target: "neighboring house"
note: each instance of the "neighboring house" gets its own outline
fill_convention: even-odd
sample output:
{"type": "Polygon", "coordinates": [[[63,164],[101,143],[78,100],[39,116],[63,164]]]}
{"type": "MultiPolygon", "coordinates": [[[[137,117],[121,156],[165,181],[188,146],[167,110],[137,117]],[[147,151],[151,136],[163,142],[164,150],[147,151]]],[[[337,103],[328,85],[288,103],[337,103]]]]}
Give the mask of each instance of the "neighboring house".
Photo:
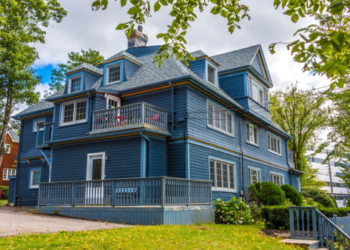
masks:
{"type": "MultiPolygon", "coordinates": [[[[206,203],[219,197],[227,200],[233,196],[247,198],[247,187],[253,182],[272,181],[278,184],[290,184],[299,189],[299,173],[289,161],[287,142],[291,137],[271,121],[268,97],[268,92],[273,86],[261,46],[258,45],[210,57],[200,50],[191,53],[197,59],[186,65],[169,57],[160,68],[152,61],[159,46],[148,46],[140,39],[127,49],[114,55],[95,67],[85,63],[68,72],[65,88],[41,102],[28,108],[14,117],[21,121],[21,140],[19,155],[17,180],[13,182],[13,203],[27,205],[38,205],[39,183],[53,183],[41,185],[39,205],[52,205],[81,202],[91,198],[93,193],[98,193],[99,198],[111,197],[104,185],[118,185],[106,180],[129,178],[147,178],[165,176],[195,180],[212,181],[212,192],[205,192],[198,185],[198,193],[205,194],[206,203]],[[71,187],[72,183],[79,185],[85,180],[93,180],[77,194],[77,186],[71,187]],[[54,196],[48,192],[59,192],[67,200],[54,196]],[[75,192],[74,199],[64,193],[68,190],[75,192]],[[45,190],[57,182],[56,191],[45,190]]],[[[157,197],[158,191],[142,181],[142,188],[131,183],[119,188],[108,189],[124,199],[125,205],[131,198],[137,200],[141,192],[150,192],[157,197]]],[[[162,195],[190,195],[186,185],[182,191],[164,191],[162,195]]],[[[170,204],[178,202],[191,204],[204,202],[168,198],[165,203],[170,204]]],[[[179,187],[186,184],[176,184],[175,180],[163,185],[179,187]]],[[[132,38],[137,40],[141,29],[132,38]]]]}
{"type": "Polygon", "coordinates": [[[16,159],[18,151],[19,142],[19,138],[17,134],[14,130],[9,130],[6,135],[5,142],[4,154],[2,162],[0,168],[0,186],[9,186],[10,180],[9,182],[10,177],[15,176],[17,167],[16,159]]]}
{"type": "Polygon", "coordinates": [[[326,182],[327,186],[323,187],[322,189],[327,191],[328,196],[334,196],[337,202],[339,207],[345,207],[348,199],[350,198],[349,189],[344,183],[342,179],[340,178],[343,174],[342,169],[336,161],[331,160],[328,162],[323,163],[329,153],[334,149],[333,145],[329,145],[319,153],[313,155],[315,152],[315,147],[308,147],[307,155],[312,155],[314,156],[309,157],[309,161],[312,167],[313,168],[318,170],[317,174],[318,180],[326,182]]]}

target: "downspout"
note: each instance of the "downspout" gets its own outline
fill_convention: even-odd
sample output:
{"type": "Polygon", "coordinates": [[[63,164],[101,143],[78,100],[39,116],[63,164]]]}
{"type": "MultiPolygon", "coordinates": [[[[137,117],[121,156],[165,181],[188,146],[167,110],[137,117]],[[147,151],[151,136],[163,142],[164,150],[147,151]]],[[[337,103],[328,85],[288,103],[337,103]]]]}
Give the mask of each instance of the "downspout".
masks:
{"type": "Polygon", "coordinates": [[[243,175],[244,157],[244,153],[242,148],[241,135],[241,116],[239,116],[239,144],[241,155],[241,159],[240,163],[242,164],[240,164],[241,170],[241,189],[240,196],[243,197],[244,197],[244,188],[243,175]]]}
{"type": "Polygon", "coordinates": [[[171,135],[174,131],[174,89],[172,84],[170,80],[169,83],[171,87],[171,135]]]}
{"type": "MultiPolygon", "coordinates": [[[[140,134],[143,138],[149,142],[148,157],[148,169],[146,166],[146,177],[149,177],[149,173],[151,158],[151,140],[141,132],[140,133],[140,134]]],[[[147,152],[147,147],[146,150],[147,152]]]]}
{"type": "Polygon", "coordinates": [[[188,163],[189,165],[188,158],[189,160],[188,147],[188,139],[186,139],[187,132],[188,120],[188,114],[186,114],[186,117],[184,119],[184,124],[185,128],[184,129],[184,178],[190,178],[189,171],[187,171],[188,163]]]}

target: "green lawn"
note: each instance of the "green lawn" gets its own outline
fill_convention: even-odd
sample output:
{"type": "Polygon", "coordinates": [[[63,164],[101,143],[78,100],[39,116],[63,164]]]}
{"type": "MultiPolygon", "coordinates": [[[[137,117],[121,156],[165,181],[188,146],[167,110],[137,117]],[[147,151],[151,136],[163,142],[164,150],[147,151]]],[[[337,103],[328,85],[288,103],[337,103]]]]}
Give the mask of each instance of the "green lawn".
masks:
{"type": "Polygon", "coordinates": [[[6,205],[8,201],[4,199],[0,199],[0,205],[6,205]]]}
{"type": "Polygon", "coordinates": [[[298,249],[296,248],[278,243],[279,239],[262,236],[259,233],[261,226],[241,226],[205,224],[193,226],[141,226],[108,230],[100,230],[77,232],[74,233],[62,232],[55,234],[41,234],[3,238],[0,238],[0,249],[192,249],[261,249],[271,250],[290,249],[298,249]]]}

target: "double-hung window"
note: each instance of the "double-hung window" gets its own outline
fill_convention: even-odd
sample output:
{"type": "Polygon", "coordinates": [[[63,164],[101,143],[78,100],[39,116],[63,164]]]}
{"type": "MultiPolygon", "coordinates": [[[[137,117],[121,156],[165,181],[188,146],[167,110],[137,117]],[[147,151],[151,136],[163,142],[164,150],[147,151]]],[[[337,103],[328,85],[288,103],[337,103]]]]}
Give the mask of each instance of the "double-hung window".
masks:
{"type": "Polygon", "coordinates": [[[11,144],[4,144],[4,153],[6,154],[10,154],[11,148],[11,144]]]}
{"type": "Polygon", "coordinates": [[[258,182],[261,182],[260,177],[260,169],[253,168],[249,168],[249,184],[254,184],[258,182]]]}
{"type": "Polygon", "coordinates": [[[65,125],[83,122],[87,121],[86,120],[87,103],[86,99],[84,100],[79,100],[63,104],[62,105],[61,124],[61,125],[65,125]]]}
{"type": "Polygon", "coordinates": [[[107,82],[107,84],[111,84],[113,83],[120,82],[121,68],[120,64],[116,64],[118,65],[115,65],[108,67],[107,82]]]}
{"type": "Polygon", "coordinates": [[[283,181],[284,177],[283,179],[283,175],[280,175],[271,173],[270,176],[271,182],[275,183],[276,185],[280,186],[284,184],[283,181]]]}
{"type": "Polygon", "coordinates": [[[209,127],[216,129],[229,134],[233,135],[233,118],[232,114],[225,111],[210,103],[208,103],[208,123],[209,127]]]}
{"type": "Polygon", "coordinates": [[[233,164],[221,161],[216,161],[218,160],[211,159],[210,162],[210,180],[214,182],[212,184],[214,188],[221,188],[233,190],[236,190],[236,186],[235,165],[233,164]]]}
{"type": "Polygon", "coordinates": [[[38,188],[39,186],[40,181],[40,177],[41,173],[40,174],[40,169],[33,169],[35,170],[31,170],[30,175],[30,188],[38,188]]]}
{"type": "Polygon", "coordinates": [[[247,140],[247,142],[252,143],[258,145],[258,130],[257,126],[253,125],[249,123],[246,123],[247,140]]]}
{"type": "Polygon", "coordinates": [[[40,127],[40,129],[38,130],[42,131],[44,130],[44,126],[43,125],[45,124],[45,120],[43,119],[39,119],[41,120],[36,120],[34,123],[33,132],[37,132],[38,127],[40,127]]]}
{"type": "Polygon", "coordinates": [[[272,135],[268,134],[268,150],[271,152],[281,155],[281,146],[280,139],[272,135]]]}
{"type": "Polygon", "coordinates": [[[79,76],[80,77],[75,77],[70,79],[69,82],[70,80],[69,89],[69,93],[72,93],[77,92],[81,90],[81,77],[79,76]]]}
{"type": "Polygon", "coordinates": [[[258,96],[258,89],[256,85],[252,84],[252,96],[253,100],[257,101],[258,102],[259,101],[258,96]]]}
{"type": "Polygon", "coordinates": [[[208,82],[213,83],[211,84],[216,85],[216,70],[211,66],[209,64],[207,68],[208,72],[208,82]]]}
{"type": "Polygon", "coordinates": [[[113,109],[119,107],[120,107],[120,98],[115,96],[109,95],[107,97],[107,109],[113,109]]]}
{"type": "Polygon", "coordinates": [[[5,168],[3,172],[3,180],[9,180],[9,177],[15,176],[16,174],[16,169],[13,169],[5,168]]]}

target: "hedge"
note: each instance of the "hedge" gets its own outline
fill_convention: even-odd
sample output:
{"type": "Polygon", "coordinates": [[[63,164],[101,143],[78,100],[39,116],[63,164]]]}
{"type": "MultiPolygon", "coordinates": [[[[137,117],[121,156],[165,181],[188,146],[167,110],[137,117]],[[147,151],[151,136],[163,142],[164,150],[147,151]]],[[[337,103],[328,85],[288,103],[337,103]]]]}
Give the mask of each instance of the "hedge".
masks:
{"type": "Polygon", "coordinates": [[[0,186],[0,189],[2,194],[1,199],[8,199],[8,197],[9,187],[5,186],[0,186]]]}
{"type": "Polygon", "coordinates": [[[346,207],[350,207],[350,197],[347,202],[347,203],[346,207]]]}
{"type": "Polygon", "coordinates": [[[302,205],[302,197],[296,189],[292,186],[288,184],[285,184],[281,186],[282,189],[285,193],[285,197],[289,199],[293,204],[293,205],[300,206],[302,205]]]}
{"type": "Polygon", "coordinates": [[[307,189],[302,189],[301,193],[300,191],[301,196],[311,198],[313,198],[314,201],[319,203],[323,205],[324,207],[333,208],[331,207],[336,207],[336,203],[335,205],[334,202],[331,197],[327,196],[326,192],[317,188],[305,188],[307,189]]]}
{"type": "Polygon", "coordinates": [[[261,204],[269,206],[279,206],[285,204],[285,194],[283,190],[279,186],[272,182],[268,182],[264,181],[265,182],[252,184],[248,187],[249,199],[251,201],[255,201],[258,205],[261,204]]]}
{"type": "MultiPolygon", "coordinates": [[[[290,226],[289,219],[289,207],[281,206],[276,206],[270,207],[266,206],[268,207],[262,207],[261,210],[261,216],[265,223],[265,227],[268,229],[284,229],[289,230],[290,226]]],[[[333,217],[333,215],[337,215],[339,217],[347,217],[348,213],[350,213],[350,208],[324,208],[320,209],[317,209],[324,215],[329,218],[333,217]]],[[[295,215],[295,219],[296,221],[296,217],[295,215]]],[[[306,215],[305,218],[306,220],[306,215]]]]}

